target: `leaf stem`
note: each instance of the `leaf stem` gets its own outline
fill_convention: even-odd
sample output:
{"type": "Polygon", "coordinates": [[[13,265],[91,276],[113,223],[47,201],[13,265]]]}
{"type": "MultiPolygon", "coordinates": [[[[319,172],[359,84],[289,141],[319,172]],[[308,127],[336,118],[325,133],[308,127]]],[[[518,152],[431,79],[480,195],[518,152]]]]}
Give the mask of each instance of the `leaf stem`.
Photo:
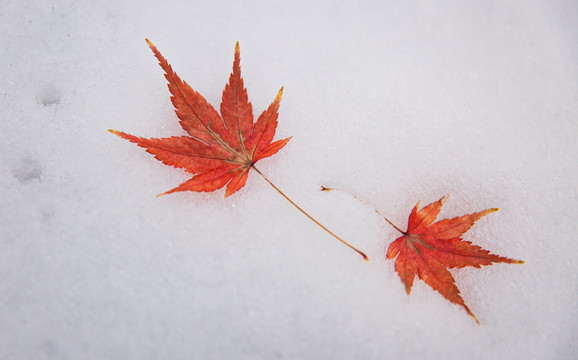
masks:
{"type": "MultiPolygon", "coordinates": [[[[364,204],[369,206],[370,204],[357,196],[346,191],[342,189],[326,188],[328,187],[321,186],[321,191],[334,191],[332,190],[338,191],[342,191],[347,193],[356,199],[364,204]]],[[[398,231],[403,234],[407,236],[407,233],[399,228],[380,212],[374,208],[374,211],[381,216],[392,226],[398,231]]]]}
{"type": "Polygon", "coordinates": [[[256,168],[254,164],[250,166],[260,175],[282,196],[296,208],[316,224],[328,233],[345,245],[355,251],[363,257],[365,261],[369,262],[369,258],[361,251],[356,248],[335,234],[331,231],[310,215],[294,202],[276,186],[262,173],[256,168]]]}

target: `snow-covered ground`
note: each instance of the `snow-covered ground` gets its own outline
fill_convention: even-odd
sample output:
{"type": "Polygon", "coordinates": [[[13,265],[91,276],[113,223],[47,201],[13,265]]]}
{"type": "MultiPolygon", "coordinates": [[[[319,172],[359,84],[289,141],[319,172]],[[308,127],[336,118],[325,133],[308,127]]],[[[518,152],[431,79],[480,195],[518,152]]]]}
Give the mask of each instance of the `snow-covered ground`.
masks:
{"type": "Polygon", "coordinates": [[[578,3],[574,1],[316,1],[3,1],[0,5],[0,359],[572,359],[578,358],[577,169],[578,109],[578,3]],[[181,76],[217,108],[232,66],[234,43],[240,41],[243,73],[255,114],[261,112],[284,84],[277,139],[293,135],[291,142],[275,156],[258,163],[269,178],[320,221],[369,255],[369,264],[300,214],[256,174],[251,174],[245,189],[225,200],[222,193],[183,193],[155,197],[189,177],[183,172],[161,164],[139,148],[106,132],[109,127],[142,136],[159,137],[183,133],[173,112],[163,74],[143,38],[152,40],[181,76]],[[483,324],[479,326],[464,312],[418,280],[409,298],[383,249],[397,237],[396,231],[367,207],[342,193],[320,193],[319,185],[343,187],[364,198],[402,227],[416,201],[426,204],[450,193],[441,216],[449,217],[497,206],[502,210],[479,221],[466,238],[498,254],[526,260],[526,265],[503,265],[453,271],[466,302],[483,324]]]}

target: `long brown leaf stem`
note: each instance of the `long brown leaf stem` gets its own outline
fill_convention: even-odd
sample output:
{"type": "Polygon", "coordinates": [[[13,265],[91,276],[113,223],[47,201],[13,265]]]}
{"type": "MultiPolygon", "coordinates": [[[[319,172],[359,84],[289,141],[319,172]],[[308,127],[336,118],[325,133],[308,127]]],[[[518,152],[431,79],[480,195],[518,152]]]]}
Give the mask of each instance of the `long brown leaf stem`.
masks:
{"type": "Polygon", "coordinates": [[[369,258],[361,251],[356,248],[335,234],[331,231],[310,215],[293,201],[276,186],[262,173],[254,165],[250,166],[259,174],[281,195],[296,208],[306,216],[317,225],[323,229],[332,236],[348,247],[355,251],[363,257],[365,261],[369,262],[369,258]]]}
{"type": "MultiPolygon", "coordinates": [[[[365,205],[370,206],[370,204],[357,196],[346,191],[342,189],[326,188],[328,187],[321,186],[321,191],[331,191],[335,190],[336,191],[342,191],[348,193],[348,194],[364,204],[365,205]]],[[[399,228],[380,212],[374,208],[374,211],[381,216],[392,226],[398,231],[403,234],[407,236],[407,233],[399,228]]]]}

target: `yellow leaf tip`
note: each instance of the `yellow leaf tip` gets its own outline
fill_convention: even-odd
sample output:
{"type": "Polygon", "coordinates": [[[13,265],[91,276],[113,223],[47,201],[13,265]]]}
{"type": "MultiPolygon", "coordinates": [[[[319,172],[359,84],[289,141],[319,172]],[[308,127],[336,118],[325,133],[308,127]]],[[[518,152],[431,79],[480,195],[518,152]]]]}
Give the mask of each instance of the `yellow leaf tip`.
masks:
{"type": "Polygon", "coordinates": [[[237,41],[235,47],[235,52],[239,52],[240,50],[239,41],[237,41]]]}
{"type": "Polygon", "coordinates": [[[120,132],[116,130],[110,129],[108,129],[108,131],[115,135],[120,136],[120,132]]]}

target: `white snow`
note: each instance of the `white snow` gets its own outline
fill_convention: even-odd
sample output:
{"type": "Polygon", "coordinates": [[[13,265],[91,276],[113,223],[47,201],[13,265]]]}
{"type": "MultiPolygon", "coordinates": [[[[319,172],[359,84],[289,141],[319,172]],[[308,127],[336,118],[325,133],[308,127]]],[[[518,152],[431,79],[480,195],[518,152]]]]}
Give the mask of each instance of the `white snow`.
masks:
{"type": "Polygon", "coordinates": [[[0,3],[0,359],[577,359],[578,309],[577,223],[578,213],[578,48],[577,3],[573,1],[272,1],[13,1],[0,3]],[[276,139],[294,136],[284,150],[257,165],[269,178],[320,221],[369,255],[370,263],[336,241],[291,206],[254,172],[241,192],[223,200],[223,191],[208,194],[184,193],[155,197],[188,178],[186,173],[163,165],[139,148],[105,131],[110,127],[147,138],[183,134],[173,111],[162,72],[143,38],[154,42],[179,75],[217,107],[232,66],[234,43],[240,40],[243,74],[255,114],[259,114],[285,85],[276,139]],[[390,261],[385,261],[384,248],[397,237],[396,231],[366,206],[342,193],[322,193],[319,185],[342,187],[365,198],[402,228],[417,200],[425,204],[451,194],[440,217],[451,217],[496,206],[502,210],[479,221],[465,238],[501,255],[526,260],[526,265],[502,265],[453,271],[466,302],[483,324],[479,326],[463,311],[418,280],[408,297],[390,261]]]}

